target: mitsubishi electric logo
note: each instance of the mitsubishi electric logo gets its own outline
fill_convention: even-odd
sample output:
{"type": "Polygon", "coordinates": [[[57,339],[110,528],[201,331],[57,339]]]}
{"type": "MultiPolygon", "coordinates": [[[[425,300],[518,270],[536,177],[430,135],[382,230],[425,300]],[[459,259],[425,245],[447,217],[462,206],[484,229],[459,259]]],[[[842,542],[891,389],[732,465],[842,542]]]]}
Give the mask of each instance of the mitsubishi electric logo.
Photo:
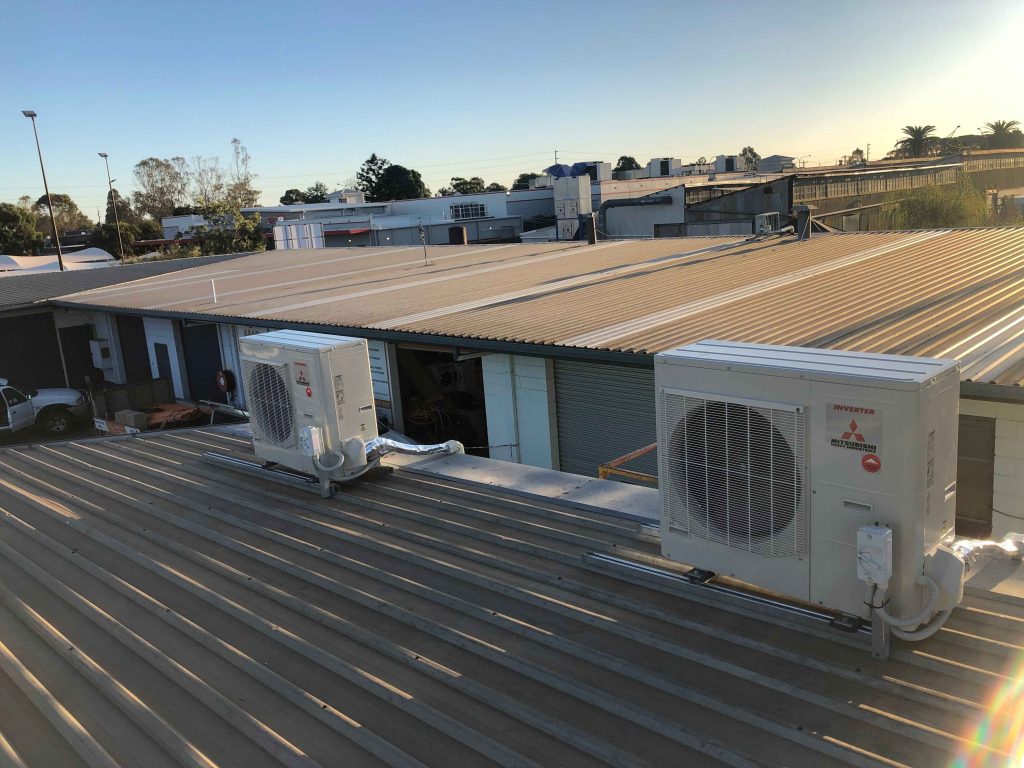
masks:
{"type": "Polygon", "coordinates": [[[879,447],[874,436],[880,432],[880,424],[875,409],[841,404],[830,404],[829,423],[832,434],[830,438],[830,446],[874,454],[878,452],[879,447]],[[836,417],[843,417],[847,414],[860,414],[862,423],[858,424],[856,417],[851,417],[847,425],[844,420],[842,427],[836,428],[836,417]]]}

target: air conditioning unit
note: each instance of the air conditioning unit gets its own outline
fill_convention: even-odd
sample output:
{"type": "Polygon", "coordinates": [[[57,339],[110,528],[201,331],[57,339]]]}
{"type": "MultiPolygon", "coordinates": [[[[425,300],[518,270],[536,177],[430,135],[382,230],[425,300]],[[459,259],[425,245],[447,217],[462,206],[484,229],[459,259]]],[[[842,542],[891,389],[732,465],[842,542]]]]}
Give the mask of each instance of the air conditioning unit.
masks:
{"type": "Polygon", "coordinates": [[[891,576],[880,582],[891,604],[889,612],[917,612],[929,599],[923,575],[955,521],[959,379],[957,361],[713,341],[704,341],[655,356],[662,549],[665,557],[846,614],[870,618],[865,584],[858,580],[858,567],[873,564],[881,568],[891,542],[891,576]]]}
{"type": "Polygon", "coordinates": [[[320,478],[321,482],[350,479],[368,470],[365,444],[378,437],[372,383],[366,340],[361,339],[287,330],[281,330],[239,338],[242,380],[251,421],[255,452],[259,458],[320,478]]]}
{"type": "Polygon", "coordinates": [[[756,214],[754,217],[754,234],[763,234],[779,230],[780,213],[776,212],[756,214]]]}

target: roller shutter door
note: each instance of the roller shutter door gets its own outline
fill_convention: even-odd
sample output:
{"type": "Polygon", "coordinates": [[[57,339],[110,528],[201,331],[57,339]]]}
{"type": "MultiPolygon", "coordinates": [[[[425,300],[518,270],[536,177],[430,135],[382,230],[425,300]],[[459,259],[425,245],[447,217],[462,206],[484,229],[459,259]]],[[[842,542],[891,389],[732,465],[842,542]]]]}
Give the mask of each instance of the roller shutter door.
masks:
{"type": "MultiPolygon", "coordinates": [[[[653,370],[597,363],[556,360],[554,365],[560,470],[593,477],[597,475],[599,465],[656,441],[655,391],[653,370]]],[[[656,474],[656,452],[627,464],[629,469],[656,474]]]]}

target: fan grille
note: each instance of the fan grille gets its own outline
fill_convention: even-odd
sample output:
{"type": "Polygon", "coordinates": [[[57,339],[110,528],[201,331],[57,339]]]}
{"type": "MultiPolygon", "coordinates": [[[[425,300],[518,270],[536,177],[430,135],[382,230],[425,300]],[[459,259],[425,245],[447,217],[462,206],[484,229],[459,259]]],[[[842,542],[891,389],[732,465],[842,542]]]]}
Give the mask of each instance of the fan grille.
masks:
{"type": "Polygon", "coordinates": [[[659,452],[670,529],[767,557],[798,555],[805,552],[805,505],[803,484],[805,416],[798,410],[707,399],[664,391],[660,393],[662,409],[662,435],[667,436],[667,449],[659,452]]]}
{"type": "Polygon", "coordinates": [[[261,362],[243,360],[243,374],[246,385],[246,395],[254,437],[258,440],[282,447],[291,447],[295,442],[292,399],[283,371],[286,365],[277,365],[261,362]]]}

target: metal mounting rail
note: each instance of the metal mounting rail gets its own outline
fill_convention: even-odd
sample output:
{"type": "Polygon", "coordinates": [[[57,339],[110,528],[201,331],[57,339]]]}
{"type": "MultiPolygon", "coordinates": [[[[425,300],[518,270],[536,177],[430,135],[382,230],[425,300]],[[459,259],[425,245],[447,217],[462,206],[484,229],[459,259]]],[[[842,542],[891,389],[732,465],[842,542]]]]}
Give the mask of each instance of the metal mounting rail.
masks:
{"type": "Polygon", "coordinates": [[[735,600],[748,603],[760,608],[767,608],[792,614],[802,618],[825,623],[840,631],[871,636],[870,622],[848,625],[843,618],[856,619],[856,617],[847,617],[800,606],[707,581],[702,572],[690,577],[689,573],[682,574],[598,552],[588,552],[583,556],[586,561],[596,563],[616,569],[630,571],[674,584],[678,584],[718,593],[735,600]]]}
{"type": "Polygon", "coordinates": [[[319,493],[320,489],[320,482],[318,478],[282,468],[274,464],[247,460],[228,455],[215,452],[204,452],[202,456],[204,460],[263,478],[319,493]]]}

